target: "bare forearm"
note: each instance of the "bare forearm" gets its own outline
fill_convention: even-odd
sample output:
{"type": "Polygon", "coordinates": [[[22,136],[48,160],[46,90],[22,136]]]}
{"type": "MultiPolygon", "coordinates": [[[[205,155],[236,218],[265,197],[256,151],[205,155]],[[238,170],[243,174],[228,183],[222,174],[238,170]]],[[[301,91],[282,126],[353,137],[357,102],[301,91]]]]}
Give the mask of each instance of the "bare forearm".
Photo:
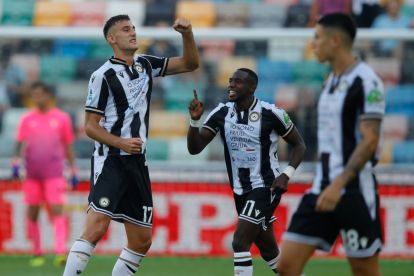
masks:
{"type": "Polygon", "coordinates": [[[306,147],[304,143],[301,143],[294,146],[292,151],[290,157],[288,165],[293,166],[291,167],[297,168],[304,158],[306,150],[306,147]]]}
{"type": "Polygon", "coordinates": [[[112,134],[108,132],[103,128],[99,125],[95,125],[91,124],[92,125],[86,125],[85,130],[86,134],[92,139],[97,141],[103,144],[109,145],[117,148],[121,148],[120,147],[121,138],[112,134]]]}
{"type": "Polygon", "coordinates": [[[183,44],[183,58],[187,69],[192,71],[198,68],[199,64],[199,58],[197,46],[195,42],[194,37],[192,32],[187,32],[182,34],[183,44]]]}
{"type": "Polygon", "coordinates": [[[344,186],[357,176],[358,173],[372,157],[375,152],[377,144],[375,143],[371,143],[370,141],[362,140],[357,146],[351,156],[347,163],[345,168],[342,174],[346,181],[345,182],[344,186]]]}
{"type": "Polygon", "coordinates": [[[200,153],[203,149],[204,147],[201,141],[202,141],[199,128],[191,127],[190,126],[187,135],[187,147],[190,154],[194,155],[200,153]]]}

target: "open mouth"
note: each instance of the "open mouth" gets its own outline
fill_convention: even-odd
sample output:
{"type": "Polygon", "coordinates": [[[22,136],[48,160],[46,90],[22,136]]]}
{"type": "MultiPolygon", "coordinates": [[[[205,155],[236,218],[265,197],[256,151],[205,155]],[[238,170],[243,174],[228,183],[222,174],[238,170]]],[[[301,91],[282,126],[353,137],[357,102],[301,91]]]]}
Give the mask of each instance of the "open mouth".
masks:
{"type": "Polygon", "coordinates": [[[228,90],[228,95],[231,99],[231,97],[235,97],[237,94],[237,92],[233,90],[228,90]]]}

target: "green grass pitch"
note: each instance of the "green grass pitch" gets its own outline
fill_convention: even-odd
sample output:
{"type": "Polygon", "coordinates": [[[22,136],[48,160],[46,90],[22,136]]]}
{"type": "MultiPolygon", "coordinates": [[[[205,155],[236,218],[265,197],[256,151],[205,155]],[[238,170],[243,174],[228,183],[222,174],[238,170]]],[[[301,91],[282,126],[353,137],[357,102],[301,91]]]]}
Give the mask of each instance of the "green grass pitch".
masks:
{"type": "MultiPolygon", "coordinates": [[[[233,275],[233,261],[231,258],[171,257],[148,256],[143,262],[137,275],[148,276],[228,276],[233,275]]],[[[0,255],[0,276],[7,276],[11,275],[15,276],[26,275],[37,276],[62,275],[63,268],[53,266],[53,256],[47,256],[47,263],[43,267],[33,268],[28,265],[30,256],[24,255],[0,255]]],[[[351,275],[347,264],[344,259],[312,259],[305,269],[306,276],[342,276],[351,275]]],[[[414,276],[414,260],[381,260],[381,271],[383,276],[414,276]]],[[[91,276],[111,275],[112,267],[116,260],[116,256],[93,256],[89,263],[87,268],[82,275],[91,276]]],[[[254,259],[254,275],[274,275],[267,266],[262,259],[254,259]]]]}

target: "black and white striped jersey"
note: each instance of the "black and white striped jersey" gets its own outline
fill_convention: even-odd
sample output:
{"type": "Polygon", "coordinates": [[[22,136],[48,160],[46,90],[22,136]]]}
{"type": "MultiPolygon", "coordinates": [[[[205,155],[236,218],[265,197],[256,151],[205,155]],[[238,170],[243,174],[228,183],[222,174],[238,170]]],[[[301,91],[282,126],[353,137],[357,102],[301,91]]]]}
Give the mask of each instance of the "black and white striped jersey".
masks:
{"type": "Polygon", "coordinates": [[[203,127],[211,131],[215,134],[220,133],[224,146],[225,160],[230,182],[234,193],[240,195],[259,187],[270,187],[273,181],[279,174],[279,166],[277,154],[277,144],[278,136],[284,137],[290,133],[294,126],[287,113],[271,104],[259,100],[255,98],[250,108],[246,111],[241,112],[237,111],[233,102],[221,103],[209,114],[204,123],[203,127]]]}
{"type": "MultiPolygon", "coordinates": [[[[361,134],[359,130],[359,120],[368,119],[382,119],[385,109],[385,104],[384,89],[382,81],[366,63],[359,61],[338,78],[331,73],[326,81],[318,102],[318,149],[319,161],[316,169],[316,173],[311,192],[318,194],[338,176],[342,172],[355,148],[361,139],[361,134]]],[[[377,156],[372,156],[372,160],[366,164],[354,181],[348,184],[343,192],[351,191],[358,191],[364,194],[370,203],[374,199],[376,188],[376,182],[373,173],[373,168],[377,160],[377,156]]]]}
{"type": "MultiPolygon", "coordinates": [[[[93,112],[103,116],[100,125],[111,134],[124,138],[139,137],[143,140],[142,151],[144,154],[148,134],[149,110],[152,88],[153,77],[164,76],[168,65],[168,58],[164,58],[147,55],[134,55],[134,65],[128,66],[123,60],[117,59],[112,57],[91,75],[85,109],[86,112],[93,112]]],[[[95,148],[94,155],[128,155],[128,153],[116,148],[95,141],[95,148]]]]}

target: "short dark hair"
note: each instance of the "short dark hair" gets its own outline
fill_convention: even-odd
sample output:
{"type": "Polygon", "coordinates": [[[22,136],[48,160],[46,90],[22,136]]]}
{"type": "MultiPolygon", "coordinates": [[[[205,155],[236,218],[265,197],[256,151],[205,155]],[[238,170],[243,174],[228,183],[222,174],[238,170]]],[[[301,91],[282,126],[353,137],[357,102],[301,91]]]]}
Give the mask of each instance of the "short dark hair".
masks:
{"type": "Polygon", "coordinates": [[[130,18],[129,16],[125,14],[122,14],[120,15],[113,16],[107,20],[104,26],[103,30],[104,38],[106,39],[109,29],[113,26],[119,21],[128,20],[129,22],[130,18]]]}
{"type": "Polygon", "coordinates": [[[355,38],[356,37],[357,29],[355,22],[352,18],[352,17],[344,13],[338,12],[334,12],[336,13],[330,13],[323,16],[317,21],[317,24],[319,24],[325,27],[338,29],[344,33],[348,37],[350,44],[351,45],[352,45],[355,38]]]}
{"type": "Polygon", "coordinates": [[[256,73],[252,70],[247,68],[240,68],[236,70],[241,71],[248,73],[248,76],[250,80],[253,84],[257,86],[258,82],[258,77],[256,73]]]}
{"type": "Polygon", "coordinates": [[[36,81],[32,83],[30,87],[32,91],[39,88],[43,90],[46,93],[52,96],[53,97],[55,96],[55,92],[53,87],[49,85],[42,81],[36,81]]]}

